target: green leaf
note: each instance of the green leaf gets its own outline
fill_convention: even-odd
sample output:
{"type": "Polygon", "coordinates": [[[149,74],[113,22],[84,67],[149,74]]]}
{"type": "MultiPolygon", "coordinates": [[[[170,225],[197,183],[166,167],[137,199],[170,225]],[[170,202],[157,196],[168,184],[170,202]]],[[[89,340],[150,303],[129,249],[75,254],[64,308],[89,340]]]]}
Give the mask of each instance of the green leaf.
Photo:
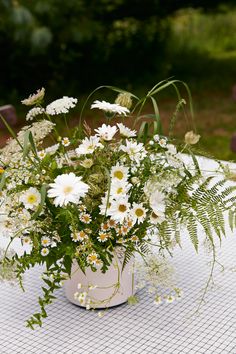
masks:
{"type": "Polygon", "coordinates": [[[37,211],[33,214],[32,219],[33,220],[35,220],[40,214],[43,208],[45,202],[47,189],[47,185],[42,185],[40,192],[41,196],[40,206],[39,204],[37,211]]]}

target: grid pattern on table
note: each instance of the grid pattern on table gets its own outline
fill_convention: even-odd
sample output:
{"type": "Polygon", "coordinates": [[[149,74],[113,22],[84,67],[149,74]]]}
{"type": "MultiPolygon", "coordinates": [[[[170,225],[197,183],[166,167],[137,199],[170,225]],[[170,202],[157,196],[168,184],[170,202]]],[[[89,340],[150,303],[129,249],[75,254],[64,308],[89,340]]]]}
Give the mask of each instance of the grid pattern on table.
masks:
{"type": "Polygon", "coordinates": [[[171,304],[162,304],[158,307],[154,305],[150,297],[145,290],[139,291],[140,302],[137,306],[131,307],[125,304],[109,310],[103,318],[98,318],[95,313],[87,311],[69,303],[64,296],[63,290],[58,291],[58,300],[48,308],[49,317],[45,321],[43,327],[32,331],[24,327],[24,322],[30,314],[37,310],[36,300],[41,281],[39,268],[29,272],[26,277],[26,293],[22,293],[19,288],[4,284],[0,284],[0,354],[65,354],[189,354],[224,354],[229,353],[236,354],[236,240],[235,236],[229,236],[223,243],[222,247],[218,252],[218,258],[225,268],[223,273],[218,265],[215,274],[215,286],[207,293],[206,302],[199,315],[194,314],[201,291],[206,282],[210,269],[208,264],[209,258],[204,252],[196,256],[191,244],[186,244],[183,250],[176,250],[174,260],[179,280],[179,284],[184,291],[184,295],[182,299],[171,304]]]}

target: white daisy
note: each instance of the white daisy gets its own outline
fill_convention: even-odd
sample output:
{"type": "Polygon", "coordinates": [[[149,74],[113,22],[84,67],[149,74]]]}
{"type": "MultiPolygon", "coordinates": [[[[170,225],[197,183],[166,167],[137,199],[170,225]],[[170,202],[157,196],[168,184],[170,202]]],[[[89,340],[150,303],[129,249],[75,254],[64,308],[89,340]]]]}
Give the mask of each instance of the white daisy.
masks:
{"type": "Polygon", "coordinates": [[[31,243],[31,238],[28,236],[24,236],[23,235],[22,240],[23,245],[27,245],[31,243]]]}
{"type": "Polygon", "coordinates": [[[130,203],[129,203],[127,198],[119,198],[121,199],[111,201],[111,205],[108,212],[108,215],[112,217],[112,219],[117,221],[118,222],[123,223],[126,218],[127,220],[130,210],[130,203]]]}
{"type": "Polygon", "coordinates": [[[121,196],[123,195],[127,195],[132,185],[121,180],[121,181],[117,179],[113,179],[111,184],[110,193],[111,198],[117,199],[116,198],[121,196]]]}
{"type": "Polygon", "coordinates": [[[127,115],[127,113],[130,113],[129,109],[118,104],[112,104],[103,100],[104,101],[100,101],[96,100],[96,102],[95,100],[91,106],[91,109],[97,108],[109,113],[116,113],[120,115],[127,115]]]}
{"type": "Polygon", "coordinates": [[[161,147],[163,147],[163,148],[167,146],[167,139],[163,138],[160,138],[158,142],[161,147]]]}
{"type": "Polygon", "coordinates": [[[82,213],[79,217],[80,221],[81,221],[86,224],[89,224],[91,221],[92,220],[90,215],[87,213],[82,213]]]}
{"type": "Polygon", "coordinates": [[[110,236],[110,233],[103,232],[99,232],[99,234],[97,238],[99,242],[103,242],[102,243],[107,241],[110,236]]]}
{"type": "Polygon", "coordinates": [[[142,223],[145,220],[147,211],[143,206],[142,204],[133,203],[132,209],[130,214],[133,219],[138,222],[138,224],[142,223]]]}
{"type": "Polygon", "coordinates": [[[139,162],[147,155],[147,153],[144,147],[143,143],[139,143],[131,141],[130,141],[126,139],[126,145],[122,145],[120,146],[120,150],[126,152],[129,156],[132,161],[139,162]]]}
{"type": "Polygon", "coordinates": [[[63,146],[67,147],[68,146],[70,145],[70,141],[68,137],[64,137],[61,142],[63,146]]]}
{"type": "Polygon", "coordinates": [[[38,155],[39,159],[42,159],[40,160],[44,159],[45,155],[46,157],[46,153],[45,150],[42,150],[37,152],[37,157],[38,155]]]}
{"type": "Polygon", "coordinates": [[[86,138],[82,140],[82,142],[76,150],[75,150],[77,155],[84,155],[93,153],[96,149],[103,146],[100,142],[100,138],[96,136],[90,136],[88,139],[86,136],[86,138]]]}
{"type": "Polygon", "coordinates": [[[72,172],[68,174],[64,174],[57,176],[53,183],[49,184],[50,188],[48,191],[48,198],[55,198],[54,201],[55,206],[61,206],[66,205],[70,202],[78,204],[80,199],[85,196],[89,188],[87,184],[81,181],[82,177],[77,176],[72,172]]]}
{"type": "Polygon", "coordinates": [[[117,125],[119,129],[121,135],[128,138],[133,137],[135,137],[137,134],[138,133],[134,130],[132,130],[127,127],[122,123],[117,123],[117,125]]]}
{"type": "Polygon", "coordinates": [[[31,94],[28,98],[21,101],[21,103],[28,106],[36,104],[41,102],[44,97],[45,93],[45,89],[43,88],[38,90],[37,91],[35,94],[31,94]]]}
{"type": "Polygon", "coordinates": [[[76,105],[78,100],[77,99],[72,97],[64,96],[63,98],[55,100],[46,107],[46,113],[50,115],[55,115],[65,113],[63,114],[68,113],[70,108],[74,108],[76,105]]]}
{"type": "Polygon", "coordinates": [[[152,193],[151,194],[149,200],[150,205],[152,209],[157,216],[159,215],[163,215],[165,212],[165,195],[157,190],[156,190],[152,193]]]}
{"type": "Polygon", "coordinates": [[[115,178],[121,181],[126,181],[129,175],[129,171],[128,167],[126,167],[117,163],[116,165],[112,167],[111,172],[111,177],[112,179],[115,178]]]}
{"type": "Polygon", "coordinates": [[[95,130],[100,138],[106,141],[108,141],[112,140],[117,131],[117,130],[116,126],[112,126],[104,124],[102,124],[102,126],[96,129],[95,130]]]}
{"type": "Polygon", "coordinates": [[[49,252],[48,248],[42,248],[41,253],[42,256],[46,256],[50,253],[49,252]]]}
{"type": "Polygon", "coordinates": [[[94,252],[93,252],[87,256],[87,262],[92,265],[95,265],[96,267],[98,260],[98,254],[94,252]]]}
{"type": "Polygon", "coordinates": [[[156,224],[161,224],[165,219],[165,213],[160,211],[158,213],[157,211],[157,215],[155,212],[152,212],[150,216],[150,220],[151,224],[158,225],[156,224]]]}
{"type": "Polygon", "coordinates": [[[75,232],[74,231],[71,235],[71,237],[74,242],[79,241],[84,241],[88,239],[88,235],[82,230],[81,231],[75,232]]]}
{"type": "Polygon", "coordinates": [[[20,203],[21,201],[24,205],[26,209],[34,209],[40,204],[41,200],[41,196],[37,189],[33,187],[30,187],[28,190],[23,193],[20,197],[20,203]]]}
{"type": "Polygon", "coordinates": [[[43,247],[48,247],[51,243],[51,241],[49,237],[45,236],[44,235],[41,239],[41,243],[43,247]]]}

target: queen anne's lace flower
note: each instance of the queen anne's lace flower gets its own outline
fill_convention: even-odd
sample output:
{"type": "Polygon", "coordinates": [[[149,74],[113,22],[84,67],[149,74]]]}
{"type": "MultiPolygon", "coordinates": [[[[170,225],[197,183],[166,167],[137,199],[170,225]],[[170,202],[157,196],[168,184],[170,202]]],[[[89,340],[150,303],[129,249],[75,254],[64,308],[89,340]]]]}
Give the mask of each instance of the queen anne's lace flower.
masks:
{"type": "Polygon", "coordinates": [[[99,101],[97,100],[91,105],[91,109],[97,108],[109,113],[116,113],[120,115],[125,115],[125,116],[129,113],[130,113],[129,109],[118,104],[112,104],[103,100],[104,101],[99,101]]]}
{"type": "Polygon", "coordinates": [[[46,111],[43,108],[39,107],[35,107],[33,108],[27,113],[26,117],[26,121],[28,121],[32,120],[37,116],[42,114],[46,111]]]}
{"type": "Polygon", "coordinates": [[[36,94],[33,94],[28,97],[28,98],[21,101],[22,103],[23,104],[29,106],[34,105],[39,103],[43,100],[45,93],[45,89],[43,88],[38,90],[37,90],[36,94]]]}
{"type": "Polygon", "coordinates": [[[78,100],[76,98],[65,96],[63,96],[63,98],[55,100],[46,107],[46,113],[50,115],[55,115],[64,113],[64,114],[69,112],[69,109],[74,108],[76,105],[78,100]]]}

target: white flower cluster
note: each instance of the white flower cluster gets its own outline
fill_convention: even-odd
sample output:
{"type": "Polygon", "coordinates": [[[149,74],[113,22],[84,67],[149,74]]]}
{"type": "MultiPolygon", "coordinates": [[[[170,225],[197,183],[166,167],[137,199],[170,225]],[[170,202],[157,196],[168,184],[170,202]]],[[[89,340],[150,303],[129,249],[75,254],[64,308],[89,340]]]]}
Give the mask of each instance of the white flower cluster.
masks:
{"type": "Polygon", "coordinates": [[[55,100],[46,107],[46,113],[50,115],[53,115],[64,114],[68,113],[70,109],[75,107],[78,101],[76,98],[65,96],[63,96],[63,98],[55,100]]]}
{"type": "Polygon", "coordinates": [[[33,108],[27,113],[26,117],[26,121],[28,121],[32,120],[37,116],[42,114],[46,111],[43,108],[39,107],[35,107],[33,108]]]}

